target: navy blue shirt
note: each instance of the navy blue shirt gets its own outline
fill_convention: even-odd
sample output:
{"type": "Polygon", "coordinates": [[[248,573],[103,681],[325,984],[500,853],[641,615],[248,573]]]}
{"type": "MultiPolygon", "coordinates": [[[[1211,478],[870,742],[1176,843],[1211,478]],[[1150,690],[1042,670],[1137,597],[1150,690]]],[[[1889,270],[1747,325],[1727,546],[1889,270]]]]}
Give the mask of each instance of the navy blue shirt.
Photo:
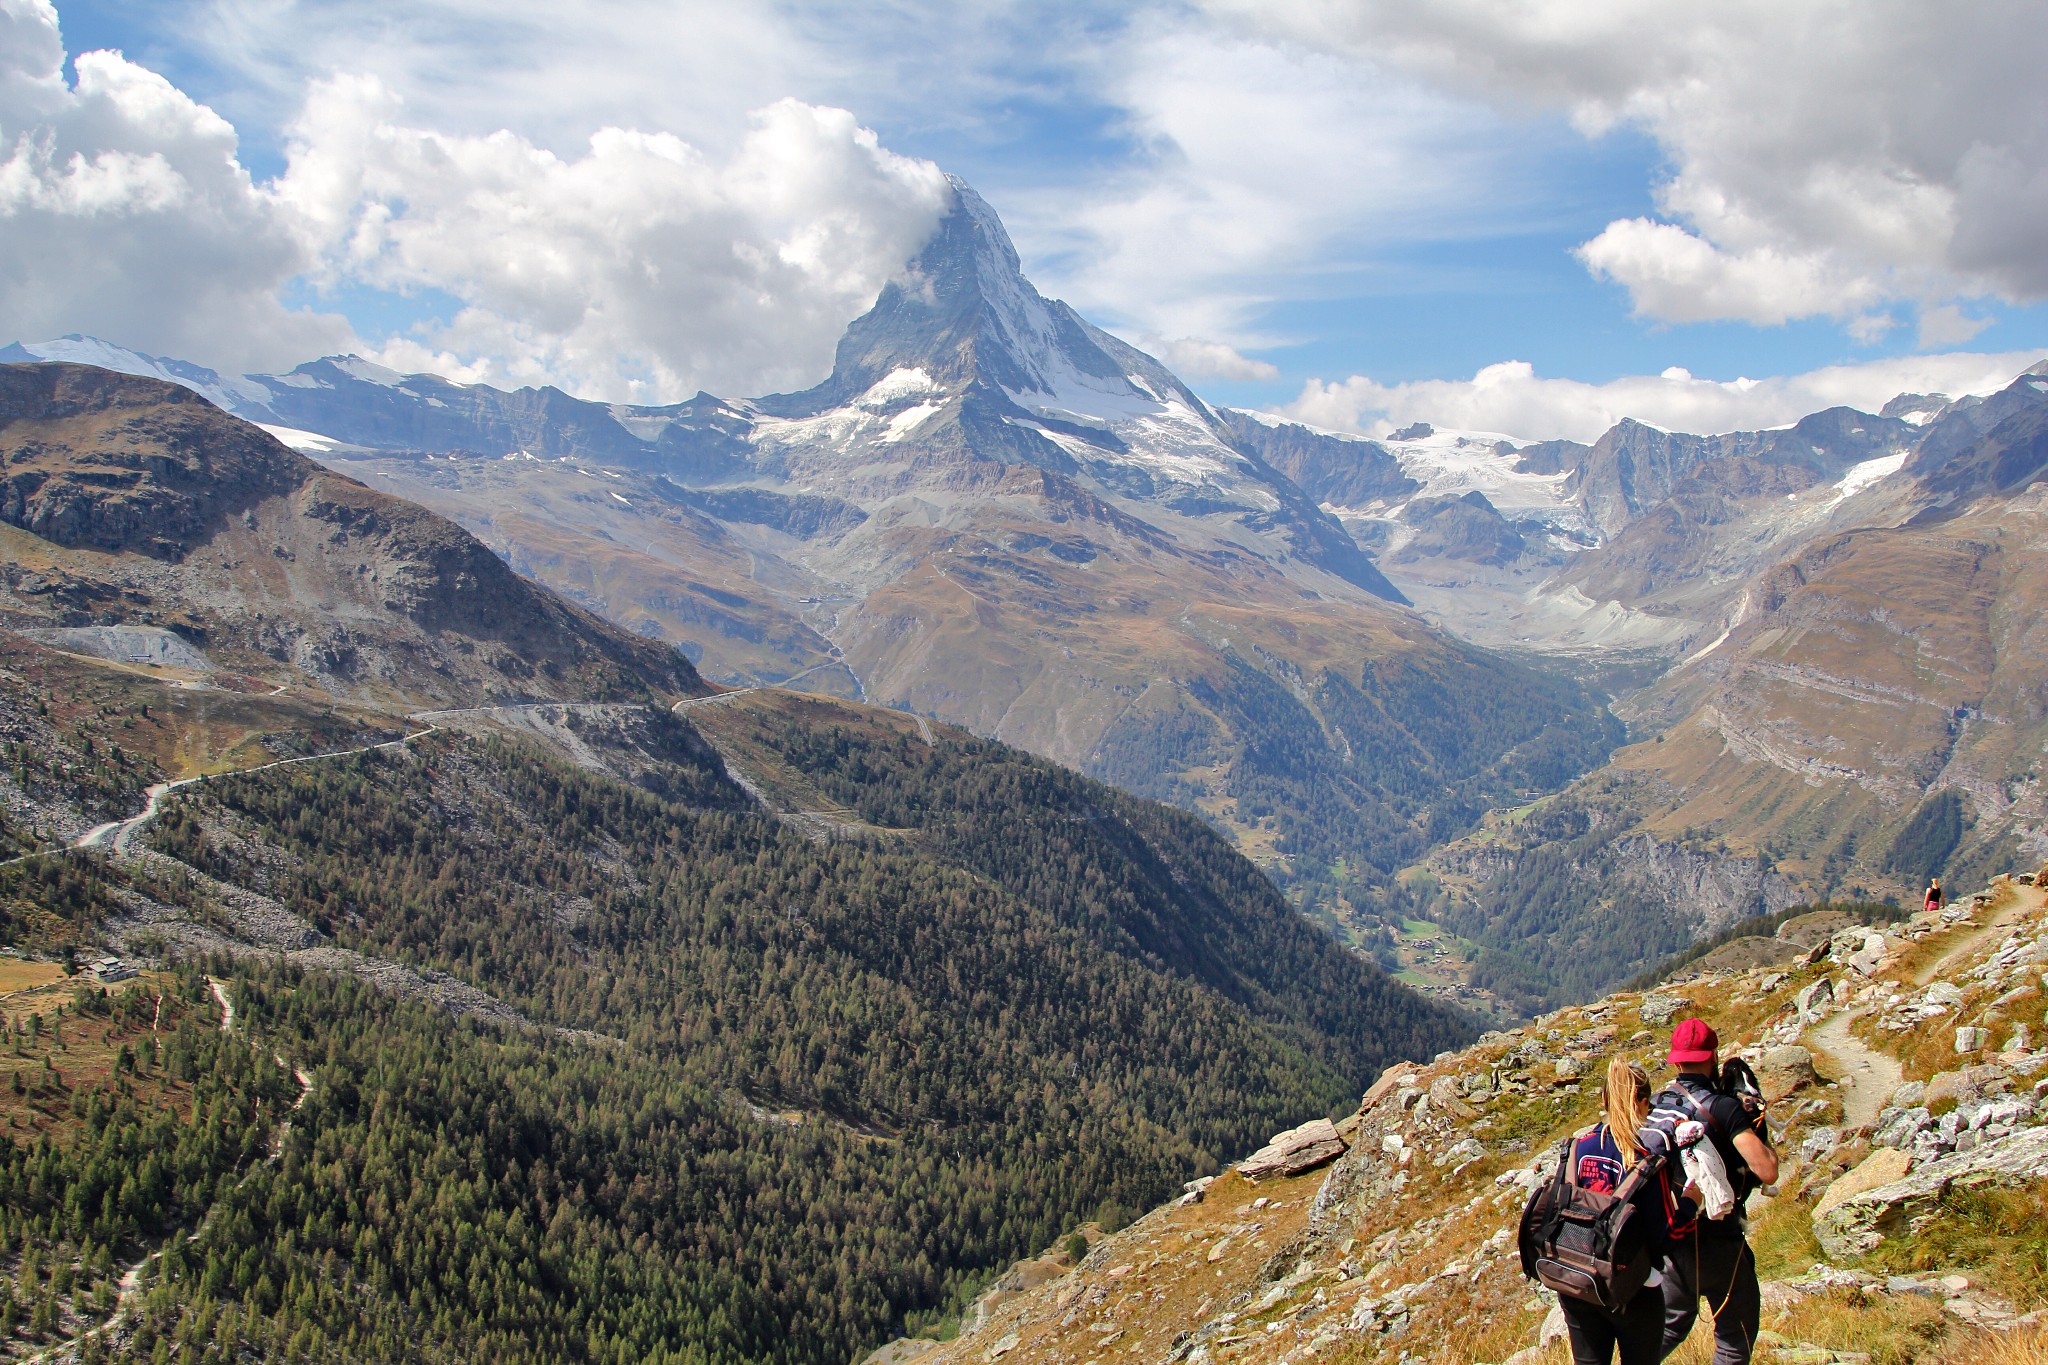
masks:
{"type": "MultiPolygon", "coordinates": [[[[1602,1123],[1577,1139],[1572,1150],[1573,1174],[1578,1185],[1586,1190],[1610,1195],[1617,1192],[1626,1173],[1621,1152],[1606,1124],[1602,1123]]],[[[1675,1198],[1667,1170],[1660,1168],[1656,1175],[1640,1183],[1632,1201],[1651,1233],[1651,1251],[1660,1257],[1669,1247],[1673,1222],[1689,1222],[1692,1216],[1689,1203],[1675,1198]]]]}

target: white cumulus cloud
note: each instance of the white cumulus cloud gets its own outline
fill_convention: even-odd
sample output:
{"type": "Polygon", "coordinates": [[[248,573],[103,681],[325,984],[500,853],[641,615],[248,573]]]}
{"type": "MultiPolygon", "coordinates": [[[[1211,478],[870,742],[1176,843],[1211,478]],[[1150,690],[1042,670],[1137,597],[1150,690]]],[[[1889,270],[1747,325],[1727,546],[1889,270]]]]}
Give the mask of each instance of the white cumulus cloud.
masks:
{"type": "Polygon", "coordinates": [[[1279,368],[1269,362],[1246,356],[1227,343],[1190,337],[1172,338],[1146,336],[1139,339],[1139,345],[1185,378],[1242,381],[1270,381],[1279,377],[1279,368]]]}
{"type": "MultiPolygon", "coordinates": [[[[2037,77],[2044,48],[2039,12],[2025,5],[1823,0],[1791,6],[1767,0],[1354,0],[1206,0],[1259,34],[1278,34],[1371,64],[1390,63],[1509,109],[1561,110],[1589,136],[1626,125],[1657,140],[1670,171],[1654,189],[1661,220],[1620,219],[1580,248],[1588,268],[1627,287],[1638,313],[1663,320],[1839,318],[1866,337],[1879,329],[1865,310],[1883,301],[1935,308],[1962,296],[2030,302],[2048,298],[2048,264],[2040,224],[2048,219],[2048,105],[2037,77]]],[[[1953,335],[1953,326],[1937,321],[1929,339],[1953,335]]]]}
{"type": "Polygon", "coordinates": [[[1809,413],[1840,405],[1874,412],[1900,393],[1945,393],[1951,396],[2000,390],[2042,356],[2025,352],[1998,354],[1956,352],[1883,359],[1860,364],[1831,366],[1796,375],[1723,381],[1700,378],[1677,366],[1656,375],[1627,376],[1602,383],[1539,376],[1526,361],[1489,364],[1467,380],[1422,380],[1384,385],[1361,375],[1338,381],[1311,380],[1281,414],[1319,428],[1381,437],[1419,420],[1444,428],[1502,433],[1522,440],[1571,439],[1590,443],[1625,416],[1678,432],[1707,433],[1759,429],[1793,422],[1809,413]]]}
{"type": "Polygon", "coordinates": [[[307,252],[274,197],[240,165],[234,128],[159,76],[111,51],[79,53],[72,83],[64,75],[65,52],[55,11],[45,0],[0,0],[0,318],[13,339],[38,339],[60,332],[90,332],[155,352],[205,356],[238,367],[285,363],[346,345],[353,334],[342,318],[287,308],[278,293],[308,262],[307,252]]]}
{"type": "Polygon", "coordinates": [[[951,195],[936,166],[890,153],[847,112],[784,100],[761,110],[731,156],[715,161],[675,135],[606,128],[593,135],[581,156],[563,158],[511,132],[451,136],[406,125],[399,102],[372,78],[344,78],[319,85],[294,128],[289,165],[277,192],[300,212],[324,278],[399,292],[433,290],[459,301],[452,317],[387,342],[377,358],[396,367],[431,365],[499,383],[554,382],[591,397],[665,402],[702,389],[744,394],[813,383],[828,370],[836,337],[932,232],[951,195]]]}
{"type": "Polygon", "coordinates": [[[829,370],[834,341],[933,229],[951,193],[935,165],[891,153],[847,111],[783,98],[757,109],[715,156],[674,133],[603,126],[569,155],[507,130],[447,132],[406,119],[407,106],[376,76],[334,75],[313,82],[289,128],[286,171],[261,182],[241,163],[235,127],[157,74],[113,52],[78,53],[70,82],[57,14],[47,0],[0,0],[0,331],[23,341],[74,331],[231,370],[273,369],[349,348],[391,365],[498,383],[554,383],[593,397],[669,401],[705,388],[738,395],[813,383],[829,370]],[[431,321],[382,337],[358,338],[339,306],[366,293],[413,297],[431,321]],[[307,293],[337,300],[333,312],[286,305],[307,293]]]}

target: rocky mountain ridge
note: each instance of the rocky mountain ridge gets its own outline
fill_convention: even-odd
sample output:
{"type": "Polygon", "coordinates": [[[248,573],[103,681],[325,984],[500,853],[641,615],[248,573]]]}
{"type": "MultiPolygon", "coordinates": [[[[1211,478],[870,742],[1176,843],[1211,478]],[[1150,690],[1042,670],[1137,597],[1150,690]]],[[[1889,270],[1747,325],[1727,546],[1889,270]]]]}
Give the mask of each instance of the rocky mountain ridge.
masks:
{"type": "Polygon", "coordinates": [[[1565,999],[1563,977],[1536,967],[1601,918],[1641,929],[1647,955],[1572,990],[1600,988],[1730,918],[1820,894],[1905,895],[1944,859],[1969,874],[2044,846],[2034,748],[2039,645],[2029,632],[2045,379],[2031,374],[1987,397],[1902,396],[1876,414],[1833,408],[1779,429],[1698,436],[1623,421],[1590,446],[1415,427],[1374,442],[1206,405],[1168,370],[1033,290],[989,207],[959,185],[956,207],[908,270],[844,336],[832,376],[804,393],[632,409],[391,374],[348,358],[232,381],[137,357],[272,422],[327,463],[455,517],[513,566],[638,633],[683,643],[711,675],[867,698],[992,733],[1215,820],[1313,912],[1383,947],[1417,913],[1456,929],[1481,974],[1528,1008],[1565,999]],[[1931,863],[1898,842],[1956,798],[1963,827],[1931,863]],[[1639,742],[1602,765],[1621,732],[1598,712],[1602,689],[1639,742]],[[1569,871],[1543,842],[1552,816],[1574,848],[1569,871]]]}
{"type": "MultiPolygon", "coordinates": [[[[1519,1274],[1514,1226],[1529,1189],[1549,1174],[1560,1138],[1596,1117],[1598,1082],[1609,1056],[1640,1058],[1657,1074],[1673,1019],[1703,1013],[1763,1075],[1782,1175],[1749,1206],[1766,1307],[1759,1362],[1961,1360],[2005,1341],[2017,1352],[2048,1342],[2048,1285],[2028,1266],[2039,1201],[2048,1194],[2048,1052],[2039,1050],[2048,901],[2029,875],[1999,878],[1981,895],[1886,928],[1835,910],[1789,919],[1773,937],[1733,942],[1648,992],[1619,994],[1555,1012],[1461,1051],[1391,1067],[1341,1123],[1342,1156],[1284,1132],[1274,1142],[1303,1152],[1303,1164],[1248,1179],[1246,1161],[1109,1237],[1088,1237],[1005,1276],[967,1314],[954,1340],[900,1340],[869,1358],[876,1362],[1243,1361],[1565,1362],[1561,1318],[1551,1299],[1519,1274]]],[[[1697,1337],[1674,1358],[1690,1364],[1712,1352],[1697,1337]]]]}
{"type": "Polygon", "coordinates": [[[845,334],[830,378],[804,393],[636,409],[581,402],[547,390],[507,394],[330,358],[280,376],[195,380],[188,366],[136,361],[203,387],[337,469],[453,517],[513,566],[632,631],[683,645],[707,676],[739,683],[780,682],[898,707],[996,736],[1214,819],[1297,894],[1347,914],[1351,900],[1386,896],[1393,867],[1490,806],[1553,789],[1600,761],[1620,733],[1585,687],[1464,645],[1418,619],[1347,532],[1168,370],[1032,288],[997,217],[967,186],[955,185],[955,207],[905,272],[845,334]]]}
{"type": "Polygon", "coordinates": [[[706,689],[685,658],[659,643],[635,637],[532,587],[459,526],[326,469],[178,386],[78,365],[0,365],[0,534],[9,556],[0,584],[0,623],[91,652],[155,637],[161,659],[198,675],[224,670],[297,681],[329,696],[419,705],[480,700],[692,696],[706,689]]]}

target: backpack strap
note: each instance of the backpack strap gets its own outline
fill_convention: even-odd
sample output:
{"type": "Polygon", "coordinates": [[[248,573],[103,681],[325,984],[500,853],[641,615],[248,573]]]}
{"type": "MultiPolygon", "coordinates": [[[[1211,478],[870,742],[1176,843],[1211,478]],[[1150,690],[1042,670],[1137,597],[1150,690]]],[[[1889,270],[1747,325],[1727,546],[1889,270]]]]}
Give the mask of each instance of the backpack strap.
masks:
{"type": "Polygon", "coordinates": [[[1558,1165],[1552,1179],[1549,1206],[1545,1219],[1536,1231],[1539,1242],[1553,1241],[1558,1227],[1563,1221],[1562,1212],[1567,1203],[1566,1190],[1576,1187],[1576,1146],[1578,1139],[1576,1134],[1566,1137],[1561,1145],[1558,1165]]]}
{"type": "Polygon", "coordinates": [[[1683,1085],[1673,1086],[1682,1097],[1684,1102],[1710,1131],[1726,1136],[1724,1126],[1714,1115],[1710,1109],[1705,1106],[1683,1085]]]}

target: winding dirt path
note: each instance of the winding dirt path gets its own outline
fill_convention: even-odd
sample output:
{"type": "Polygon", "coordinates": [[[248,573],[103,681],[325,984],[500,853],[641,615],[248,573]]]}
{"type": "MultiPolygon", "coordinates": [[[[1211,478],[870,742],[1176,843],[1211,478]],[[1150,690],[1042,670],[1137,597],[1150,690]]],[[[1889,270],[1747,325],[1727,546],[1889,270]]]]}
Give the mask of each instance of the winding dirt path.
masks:
{"type": "Polygon", "coordinates": [[[758,686],[751,686],[734,689],[698,698],[688,698],[677,702],[670,709],[673,714],[681,715],[690,710],[724,702],[764,689],[758,686]]]}
{"type": "Polygon", "coordinates": [[[1851,1026],[1863,1011],[1845,1009],[1833,1014],[1808,1033],[1808,1041],[1838,1066],[1845,1127],[1866,1128],[1872,1123],[1890,1095],[1904,1079],[1900,1062],[1867,1046],[1851,1032],[1851,1026]]]}
{"type": "Polygon", "coordinates": [[[1924,987],[1939,978],[1947,967],[1977,950],[1994,937],[2007,931],[2014,922],[2032,913],[2039,913],[2048,895],[2041,888],[2012,885],[2001,908],[1987,917],[1981,925],[1949,945],[1942,954],[1915,973],[1914,984],[1924,987]]]}
{"type": "Polygon", "coordinates": [[[136,834],[159,814],[166,797],[182,788],[222,778],[252,774],[287,766],[351,756],[372,751],[402,747],[438,731],[438,726],[432,724],[396,739],[342,750],[272,761],[247,767],[153,784],[146,789],[144,808],[134,816],[97,825],[61,848],[42,850],[0,862],[0,868],[25,861],[30,858],[79,850],[110,847],[118,854],[128,854],[136,834]]]}

